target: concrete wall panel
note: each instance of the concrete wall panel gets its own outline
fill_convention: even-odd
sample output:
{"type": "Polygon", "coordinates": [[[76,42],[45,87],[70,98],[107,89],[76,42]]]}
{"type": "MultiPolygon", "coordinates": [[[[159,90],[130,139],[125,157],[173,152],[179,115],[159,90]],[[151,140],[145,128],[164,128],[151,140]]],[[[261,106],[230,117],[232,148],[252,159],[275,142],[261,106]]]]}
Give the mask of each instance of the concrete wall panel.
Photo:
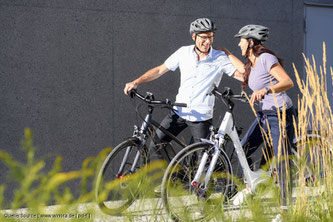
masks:
{"type": "MultiPolygon", "coordinates": [[[[247,0],[205,0],[201,1],[183,0],[126,0],[120,1],[112,0],[0,0],[0,91],[0,148],[23,160],[22,153],[18,152],[19,143],[25,127],[30,127],[35,135],[35,143],[39,148],[38,157],[52,153],[64,156],[63,165],[65,170],[80,169],[83,159],[96,154],[102,149],[108,146],[114,146],[130,135],[134,124],[139,120],[129,99],[122,93],[125,83],[134,79],[149,69],[164,62],[169,55],[181,46],[193,44],[188,31],[190,22],[199,17],[210,17],[215,21],[218,28],[214,45],[228,48],[240,58],[238,40],[232,37],[243,26],[250,23],[262,24],[271,27],[271,36],[266,45],[284,59],[287,71],[294,79],[291,63],[294,62],[298,67],[302,67],[303,33],[303,1],[247,0]]],[[[160,99],[166,98],[174,99],[179,85],[179,71],[169,73],[157,80],[139,87],[141,92],[151,91],[160,99]]],[[[222,80],[221,87],[231,86],[236,92],[240,92],[240,83],[226,76],[222,80]]],[[[236,116],[237,122],[246,129],[251,120],[247,115],[236,116]]],[[[254,116],[246,105],[241,104],[236,107],[236,113],[247,109],[249,117],[254,116]]],[[[223,112],[224,108],[218,101],[216,109],[223,112]]],[[[157,112],[156,119],[162,119],[164,112],[157,112]]],[[[296,99],[297,89],[292,89],[291,96],[296,99]]],[[[4,166],[0,165],[1,173],[4,166]]]]}

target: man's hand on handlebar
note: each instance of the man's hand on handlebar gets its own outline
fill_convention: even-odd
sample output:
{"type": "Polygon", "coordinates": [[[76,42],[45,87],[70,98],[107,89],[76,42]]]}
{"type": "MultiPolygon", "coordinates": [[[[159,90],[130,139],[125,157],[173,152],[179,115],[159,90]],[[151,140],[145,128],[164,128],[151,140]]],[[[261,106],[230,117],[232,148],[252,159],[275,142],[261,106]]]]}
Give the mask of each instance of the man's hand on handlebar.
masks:
{"type": "Polygon", "coordinates": [[[133,81],[132,82],[126,83],[124,90],[124,94],[127,95],[128,95],[129,91],[133,90],[131,89],[136,89],[138,85],[133,81]]]}

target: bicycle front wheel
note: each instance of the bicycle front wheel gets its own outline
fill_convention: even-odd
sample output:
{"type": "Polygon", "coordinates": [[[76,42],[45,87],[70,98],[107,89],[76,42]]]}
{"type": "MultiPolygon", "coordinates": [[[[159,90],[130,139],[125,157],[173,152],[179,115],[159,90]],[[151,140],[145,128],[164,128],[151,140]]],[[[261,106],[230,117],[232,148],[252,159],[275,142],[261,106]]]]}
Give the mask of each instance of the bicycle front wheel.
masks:
{"type": "MultiPolygon", "coordinates": [[[[187,147],[176,155],[170,163],[164,175],[162,186],[162,199],[165,207],[172,219],[179,221],[204,221],[214,217],[223,209],[223,203],[226,199],[228,193],[232,186],[232,169],[228,158],[223,151],[219,156],[214,170],[206,190],[203,192],[197,187],[192,186],[191,183],[198,169],[200,158],[204,152],[214,149],[213,144],[203,143],[197,143],[187,147]]],[[[204,179],[207,170],[211,161],[212,154],[209,157],[203,171],[202,178],[199,179],[204,179]]]]}
{"type": "Polygon", "coordinates": [[[136,138],[130,138],[115,147],[105,160],[99,172],[97,179],[95,191],[96,199],[101,210],[105,213],[111,215],[115,215],[119,214],[130,206],[140,193],[142,188],[141,186],[146,173],[143,168],[147,163],[147,156],[145,147],[141,145],[140,141],[136,138]]]}

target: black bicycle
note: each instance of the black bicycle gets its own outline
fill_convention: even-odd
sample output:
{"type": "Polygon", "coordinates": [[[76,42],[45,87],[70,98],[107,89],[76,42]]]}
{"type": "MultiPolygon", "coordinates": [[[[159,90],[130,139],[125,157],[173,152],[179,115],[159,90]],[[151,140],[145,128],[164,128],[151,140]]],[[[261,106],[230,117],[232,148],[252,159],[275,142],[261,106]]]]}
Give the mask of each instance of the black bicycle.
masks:
{"type": "MultiPolygon", "coordinates": [[[[174,152],[172,143],[162,144],[160,143],[154,133],[158,128],[180,146],[183,148],[188,146],[170,132],[161,126],[160,123],[152,119],[154,108],[161,108],[172,109],[173,106],[186,107],[187,105],[183,103],[174,103],[167,99],[165,101],[155,100],[154,95],[148,92],[143,96],[133,89],[129,95],[133,99],[138,98],[144,102],[144,104],[148,109],[147,113],[143,119],[141,127],[134,126],[133,136],[120,143],[110,152],[104,161],[98,174],[95,191],[96,199],[101,210],[105,213],[111,215],[116,215],[127,209],[139,196],[143,191],[148,189],[144,185],[149,173],[149,169],[153,148],[159,146],[166,146],[174,152]]],[[[138,105],[135,110],[138,114],[138,105]]]]}

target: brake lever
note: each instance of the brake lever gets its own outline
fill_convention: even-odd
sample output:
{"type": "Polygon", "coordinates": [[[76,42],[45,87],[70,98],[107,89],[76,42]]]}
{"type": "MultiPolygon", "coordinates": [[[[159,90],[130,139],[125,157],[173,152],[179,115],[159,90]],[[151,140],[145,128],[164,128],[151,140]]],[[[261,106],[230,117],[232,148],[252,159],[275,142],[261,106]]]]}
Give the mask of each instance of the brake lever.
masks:
{"type": "Polygon", "coordinates": [[[208,92],[206,95],[206,96],[210,95],[209,96],[215,95],[215,90],[217,90],[217,88],[215,85],[209,94],[208,92]]]}
{"type": "Polygon", "coordinates": [[[166,99],[165,104],[171,106],[171,101],[168,99],[166,99]]]}
{"type": "Polygon", "coordinates": [[[154,95],[150,92],[146,92],[145,100],[147,101],[151,101],[154,100],[154,95]]]}

